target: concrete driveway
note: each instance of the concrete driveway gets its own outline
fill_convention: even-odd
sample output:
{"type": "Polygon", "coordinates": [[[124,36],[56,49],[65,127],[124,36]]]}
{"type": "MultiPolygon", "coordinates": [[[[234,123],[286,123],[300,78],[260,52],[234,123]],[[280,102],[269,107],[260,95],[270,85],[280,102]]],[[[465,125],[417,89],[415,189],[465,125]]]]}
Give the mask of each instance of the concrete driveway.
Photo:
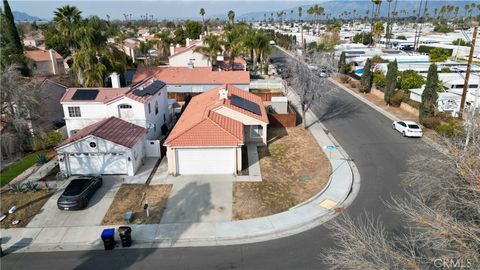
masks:
{"type": "Polygon", "coordinates": [[[28,228],[45,227],[65,227],[88,226],[100,225],[101,222],[111,204],[116,193],[123,182],[120,176],[103,176],[103,185],[93,196],[89,202],[87,208],[77,211],[62,211],[57,208],[57,200],[70,181],[66,181],[46,203],[40,210],[40,213],[35,216],[27,226],[28,228]]]}
{"type": "Polygon", "coordinates": [[[167,204],[160,223],[164,224],[169,223],[215,222],[222,221],[231,221],[232,215],[232,184],[234,179],[234,175],[201,175],[197,176],[183,176],[169,177],[168,182],[173,185],[167,204]]]}

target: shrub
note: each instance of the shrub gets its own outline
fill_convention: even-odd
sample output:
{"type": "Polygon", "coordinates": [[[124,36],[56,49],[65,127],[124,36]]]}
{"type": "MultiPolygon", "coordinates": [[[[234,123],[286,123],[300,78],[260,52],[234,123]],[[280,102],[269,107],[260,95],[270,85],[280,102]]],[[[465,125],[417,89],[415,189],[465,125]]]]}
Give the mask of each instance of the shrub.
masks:
{"type": "Polygon", "coordinates": [[[452,53],[448,50],[443,48],[435,48],[429,51],[429,58],[430,62],[445,62],[451,54],[452,53]]]}
{"type": "Polygon", "coordinates": [[[60,132],[53,130],[55,131],[52,131],[48,132],[47,137],[47,143],[48,147],[53,147],[57,145],[62,139],[62,135],[60,132]]]}
{"type": "Polygon", "coordinates": [[[358,83],[354,80],[350,80],[349,84],[351,88],[356,89],[358,87],[358,83]]]}
{"type": "Polygon", "coordinates": [[[402,72],[401,71],[398,81],[399,88],[403,90],[407,90],[416,88],[420,88],[425,82],[425,78],[422,76],[417,72],[413,70],[406,70],[402,72]]]}
{"type": "Polygon", "coordinates": [[[396,38],[396,39],[403,40],[407,40],[406,36],[402,35],[398,35],[396,38]]]}
{"type": "Polygon", "coordinates": [[[374,83],[376,87],[383,88],[385,87],[386,83],[386,79],[385,75],[382,71],[378,70],[373,73],[373,83],[374,83]]]}
{"type": "Polygon", "coordinates": [[[45,153],[40,153],[42,154],[37,155],[37,163],[39,164],[43,164],[47,163],[48,160],[45,153]]]}
{"type": "Polygon", "coordinates": [[[449,138],[453,137],[461,133],[463,130],[461,126],[462,125],[459,125],[457,121],[454,120],[452,121],[441,123],[435,127],[435,131],[441,135],[449,138]]]}
{"type": "Polygon", "coordinates": [[[441,121],[440,117],[436,116],[424,116],[422,120],[422,124],[426,127],[431,129],[435,129],[439,124],[440,126],[441,121]]]}
{"type": "Polygon", "coordinates": [[[341,76],[340,74],[340,81],[344,84],[348,84],[346,83],[350,82],[351,78],[347,75],[342,74],[341,76]]]}
{"type": "Polygon", "coordinates": [[[441,69],[441,73],[450,73],[451,72],[450,68],[446,67],[444,67],[441,69]]]}
{"type": "Polygon", "coordinates": [[[404,97],[404,93],[401,91],[396,91],[390,99],[390,101],[391,105],[395,107],[399,107],[400,106],[402,102],[404,97]]]}

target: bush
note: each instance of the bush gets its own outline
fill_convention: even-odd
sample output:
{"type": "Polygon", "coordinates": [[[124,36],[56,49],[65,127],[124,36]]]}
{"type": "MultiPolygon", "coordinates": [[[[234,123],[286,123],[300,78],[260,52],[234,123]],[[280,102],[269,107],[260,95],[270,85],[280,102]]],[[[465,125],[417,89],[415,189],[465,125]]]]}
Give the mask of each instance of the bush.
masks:
{"type": "Polygon", "coordinates": [[[451,71],[449,67],[444,67],[441,69],[441,73],[450,73],[451,71]]]}
{"type": "Polygon", "coordinates": [[[354,80],[350,80],[349,84],[351,88],[356,89],[358,87],[358,83],[354,80]]]}
{"type": "Polygon", "coordinates": [[[398,82],[399,87],[403,90],[407,90],[416,88],[420,88],[425,82],[425,78],[417,72],[413,70],[406,70],[402,72],[401,71],[400,76],[398,82]]]}
{"type": "Polygon", "coordinates": [[[47,143],[48,147],[52,147],[57,146],[57,145],[62,139],[62,135],[60,132],[53,130],[55,131],[52,131],[48,132],[47,137],[47,143]]]}
{"type": "Polygon", "coordinates": [[[435,127],[435,131],[441,135],[445,137],[451,138],[459,134],[463,131],[462,126],[458,124],[459,123],[455,120],[452,121],[441,123],[435,127]]]}
{"type": "Polygon", "coordinates": [[[441,118],[437,116],[424,116],[422,120],[422,124],[426,127],[431,129],[435,129],[441,122],[441,118]]]}
{"type": "Polygon", "coordinates": [[[39,164],[43,164],[47,163],[48,160],[46,154],[44,153],[40,153],[42,154],[37,155],[37,163],[39,164]]]}
{"type": "Polygon", "coordinates": [[[385,87],[386,83],[386,79],[385,74],[381,71],[378,70],[373,73],[373,83],[374,83],[376,87],[383,88],[385,87]]]}
{"type": "Polygon", "coordinates": [[[342,74],[341,76],[340,74],[340,81],[344,84],[346,84],[350,82],[351,78],[347,75],[342,74]]]}
{"type": "Polygon", "coordinates": [[[429,58],[430,62],[445,62],[451,54],[452,53],[448,50],[443,48],[435,48],[429,51],[429,58]]]}
{"type": "Polygon", "coordinates": [[[404,93],[401,91],[396,91],[390,99],[390,101],[391,105],[395,107],[399,107],[401,104],[404,98],[404,93]]]}

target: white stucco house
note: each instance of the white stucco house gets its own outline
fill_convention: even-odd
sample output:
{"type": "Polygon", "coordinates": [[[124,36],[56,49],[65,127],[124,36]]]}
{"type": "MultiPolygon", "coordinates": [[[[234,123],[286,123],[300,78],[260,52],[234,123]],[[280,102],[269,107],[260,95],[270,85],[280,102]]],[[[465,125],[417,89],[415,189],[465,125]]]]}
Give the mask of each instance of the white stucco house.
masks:
{"type": "Polygon", "coordinates": [[[109,117],[84,128],[69,138],[57,147],[58,158],[60,170],[67,175],[108,174],[122,174],[132,176],[142,164],[146,154],[146,129],[140,126],[136,125],[115,117],[109,117]]]}
{"type": "MultiPolygon", "coordinates": [[[[168,105],[167,88],[164,82],[152,77],[147,77],[130,87],[102,88],[69,88],[61,99],[68,136],[72,136],[84,128],[90,125],[109,117],[116,117],[144,128],[146,129],[146,139],[151,140],[158,140],[162,134],[162,126],[169,122],[171,116],[168,105]]],[[[118,82],[113,85],[118,86],[118,82]]]]}
{"type": "Polygon", "coordinates": [[[185,47],[176,46],[170,46],[170,56],[168,57],[169,61],[169,65],[172,67],[187,67],[192,64],[195,67],[211,67],[211,62],[209,56],[200,52],[196,52],[195,49],[199,46],[203,46],[203,40],[191,40],[187,38],[185,47]]]}
{"type": "Polygon", "coordinates": [[[226,174],[235,174],[242,169],[242,146],[248,143],[266,144],[268,119],[267,113],[260,97],[232,85],[223,85],[212,90],[193,97],[164,143],[167,148],[168,170],[170,174],[177,175],[226,174]]]}

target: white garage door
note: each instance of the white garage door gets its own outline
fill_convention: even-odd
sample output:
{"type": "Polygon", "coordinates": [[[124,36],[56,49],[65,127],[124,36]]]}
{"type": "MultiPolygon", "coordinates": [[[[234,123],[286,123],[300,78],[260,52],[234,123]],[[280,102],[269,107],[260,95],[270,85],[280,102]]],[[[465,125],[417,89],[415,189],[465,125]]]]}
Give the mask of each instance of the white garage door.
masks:
{"type": "Polygon", "coordinates": [[[97,153],[85,155],[83,154],[78,155],[76,154],[72,155],[68,155],[68,159],[70,174],[76,175],[91,174],[127,174],[127,166],[126,155],[123,153],[97,153]]]}
{"type": "Polygon", "coordinates": [[[235,148],[207,148],[205,149],[176,149],[178,174],[234,174],[236,169],[236,159],[235,148]]]}

